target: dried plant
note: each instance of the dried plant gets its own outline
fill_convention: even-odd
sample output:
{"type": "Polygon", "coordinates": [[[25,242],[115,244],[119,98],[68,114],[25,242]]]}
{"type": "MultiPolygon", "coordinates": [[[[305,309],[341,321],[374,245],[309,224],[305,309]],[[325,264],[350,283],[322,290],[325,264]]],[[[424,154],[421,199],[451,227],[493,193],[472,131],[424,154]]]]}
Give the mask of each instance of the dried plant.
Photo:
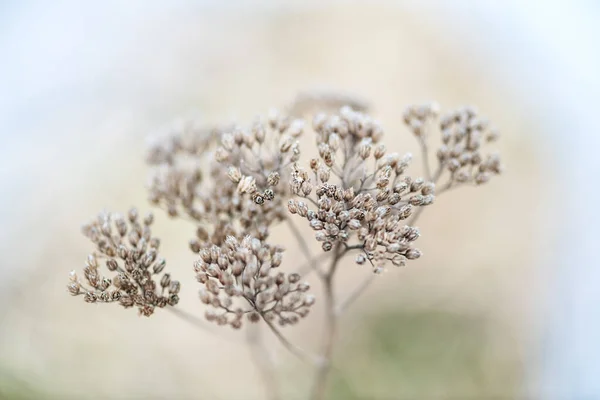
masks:
{"type": "MultiPolygon", "coordinates": [[[[168,136],[151,144],[147,158],[151,170],[149,182],[149,200],[173,217],[185,218],[195,224],[196,236],[188,245],[198,258],[193,267],[206,320],[238,329],[245,323],[264,323],[290,352],[315,366],[316,372],[310,399],[322,399],[325,395],[340,316],[386,268],[403,266],[423,255],[414,245],[421,234],[415,223],[424,208],[432,206],[440,194],[453,188],[484,184],[501,171],[499,155],[483,153],[486,144],[497,139],[498,135],[474,109],[466,107],[441,116],[435,103],[406,108],[403,119],[422,149],[423,176],[408,175],[413,156],[389,151],[383,143],[384,131],[380,123],[367,114],[365,102],[342,96],[311,96],[303,95],[289,109],[289,114],[273,111],[248,127],[230,126],[208,129],[191,124],[179,126],[168,136]],[[317,356],[293,345],[279,328],[298,323],[308,315],[316,300],[322,300],[326,309],[323,344],[317,356]],[[286,263],[284,248],[269,236],[273,227],[284,222],[307,259],[309,269],[284,271],[286,263]],[[369,266],[364,282],[345,298],[337,298],[334,286],[336,276],[344,270],[339,266],[348,254],[356,264],[369,266]],[[315,139],[315,145],[306,152],[306,160],[301,160],[300,139],[305,134],[315,139]],[[430,166],[430,146],[435,144],[431,135],[440,133],[435,169],[430,166]],[[321,297],[310,294],[310,276],[322,283],[324,293],[321,297]],[[312,114],[312,127],[296,115],[319,108],[326,111],[312,114]],[[314,232],[311,239],[301,234],[296,222],[308,225],[314,232]],[[313,255],[314,241],[319,243],[325,257],[313,255]]],[[[126,308],[136,306],[142,316],[151,316],[155,309],[177,305],[180,284],[165,273],[158,279],[166,264],[158,255],[159,240],[153,237],[150,229],[153,219],[151,213],[141,221],[133,208],[126,219],[117,214],[103,213],[83,228],[83,233],[96,245],[84,268],[86,287],[73,271],[67,289],[73,296],[82,295],[87,302],[117,303],[126,308]],[[100,264],[115,275],[110,278],[100,275],[100,264]]],[[[281,398],[270,376],[266,376],[269,398],[281,398]]],[[[267,375],[273,372],[260,359],[257,364],[267,375]]]]}

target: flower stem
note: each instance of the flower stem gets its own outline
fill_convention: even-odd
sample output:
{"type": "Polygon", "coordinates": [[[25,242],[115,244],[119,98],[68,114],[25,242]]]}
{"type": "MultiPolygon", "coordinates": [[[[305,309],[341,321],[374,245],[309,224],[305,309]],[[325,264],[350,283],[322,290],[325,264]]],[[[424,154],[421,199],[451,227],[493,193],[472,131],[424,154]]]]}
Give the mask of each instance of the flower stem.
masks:
{"type": "Polygon", "coordinates": [[[321,355],[322,361],[317,368],[314,384],[310,398],[313,400],[320,400],[324,398],[326,392],[329,375],[332,367],[332,359],[337,329],[337,318],[334,288],[334,276],[340,260],[345,252],[341,244],[339,242],[334,249],[334,255],[329,268],[325,273],[322,279],[323,280],[326,309],[325,329],[321,355]]]}

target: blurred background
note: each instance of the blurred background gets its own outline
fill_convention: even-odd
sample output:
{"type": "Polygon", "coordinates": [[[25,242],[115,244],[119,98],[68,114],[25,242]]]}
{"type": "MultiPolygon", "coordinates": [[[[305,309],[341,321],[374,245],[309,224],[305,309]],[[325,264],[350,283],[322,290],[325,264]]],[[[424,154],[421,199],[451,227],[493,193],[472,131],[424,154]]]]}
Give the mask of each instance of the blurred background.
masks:
{"type": "MultiPolygon", "coordinates": [[[[473,103],[503,132],[499,146],[507,172],[484,188],[447,193],[418,222],[423,233],[418,243],[425,256],[404,269],[390,269],[343,318],[330,394],[331,399],[600,399],[600,300],[598,191],[593,184],[600,170],[597,108],[600,100],[599,3],[592,1],[497,2],[287,1],[110,1],[96,2],[0,1],[0,354],[0,399],[263,399],[264,395],[242,332],[210,332],[197,329],[167,312],[158,312],[150,319],[138,318],[134,310],[88,305],[66,294],[67,272],[82,268],[90,247],[78,228],[102,208],[123,211],[133,205],[149,211],[145,189],[147,170],[142,159],[147,135],[166,129],[179,118],[195,118],[208,124],[235,121],[246,123],[272,106],[288,105],[300,91],[341,91],[365,98],[387,131],[387,147],[416,152],[416,144],[401,124],[404,106],[436,99],[445,110],[473,103]]],[[[183,284],[181,309],[203,315],[194,282],[191,253],[186,244],[195,228],[157,212],[156,232],[163,238],[162,252],[183,284]]],[[[310,377],[305,366],[288,356],[269,332],[263,332],[288,399],[301,398],[310,377]]],[[[320,312],[287,332],[293,341],[309,349],[319,345],[320,312]]],[[[337,290],[349,291],[370,272],[351,263],[337,290]]],[[[292,247],[288,259],[302,257],[292,247]]]]}

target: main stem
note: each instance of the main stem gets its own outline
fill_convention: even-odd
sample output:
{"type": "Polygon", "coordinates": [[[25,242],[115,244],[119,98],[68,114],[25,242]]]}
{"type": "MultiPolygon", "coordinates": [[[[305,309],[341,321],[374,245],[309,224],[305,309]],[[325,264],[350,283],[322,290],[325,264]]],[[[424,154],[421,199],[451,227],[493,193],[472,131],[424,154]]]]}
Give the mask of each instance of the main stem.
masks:
{"type": "Polygon", "coordinates": [[[317,369],[314,384],[310,398],[314,400],[320,400],[324,398],[326,392],[328,379],[331,369],[333,352],[337,329],[337,320],[336,305],[334,289],[334,276],[339,262],[344,252],[343,248],[339,242],[334,249],[335,253],[328,270],[324,273],[323,278],[326,312],[325,329],[321,354],[322,360],[317,369]]]}

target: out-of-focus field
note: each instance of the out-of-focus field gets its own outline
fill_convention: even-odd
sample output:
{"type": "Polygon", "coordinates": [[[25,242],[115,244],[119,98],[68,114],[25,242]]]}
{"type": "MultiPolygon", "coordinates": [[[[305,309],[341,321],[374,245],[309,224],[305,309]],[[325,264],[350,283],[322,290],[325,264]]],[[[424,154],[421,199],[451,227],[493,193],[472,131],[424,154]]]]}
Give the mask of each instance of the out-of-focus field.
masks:
{"type": "MultiPolygon", "coordinates": [[[[418,8],[409,10],[390,7],[345,5],[288,11],[275,9],[234,13],[229,10],[192,8],[148,12],[132,29],[106,37],[111,56],[86,80],[64,78],[63,88],[57,83],[23,121],[23,135],[10,137],[13,168],[7,187],[12,191],[3,215],[0,323],[0,396],[31,398],[154,398],[259,399],[263,394],[241,331],[218,335],[194,329],[168,312],[158,312],[150,319],[138,318],[135,311],[106,305],[93,306],[72,298],[64,290],[69,270],[82,268],[89,246],[79,231],[80,224],[103,208],[123,210],[134,204],[148,211],[145,195],[144,137],[180,117],[198,116],[206,122],[247,122],[270,107],[288,104],[299,90],[342,90],[366,98],[387,130],[387,147],[418,154],[416,144],[402,125],[401,110],[408,104],[436,99],[444,109],[474,103],[504,134],[498,145],[507,168],[506,174],[482,188],[456,191],[442,196],[420,221],[423,258],[400,270],[390,268],[343,319],[331,398],[517,398],[528,373],[525,363],[530,354],[532,310],[542,293],[543,279],[534,274],[539,249],[546,247],[544,216],[550,181],[544,155],[536,145],[536,111],[524,109],[509,85],[486,73],[486,63],[453,32],[453,20],[444,25],[418,8]]],[[[173,273],[183,282],[181,308],[202,316],[192,269],[193,256],[186,245],[195,228],[157,212],[156,232],[163,238],[162,251],[173,273]]],[[[305,367],[284,353],[276,340],[265,331],[265,339],[272,348],[291,399],[308,380],[305,367]]],[[[293,341],[312,349],[318,344],[321,313],[316,311],[306,322],[288,332],[293,341]]],[[[370,271],[349,262],[337,290],[350,291],[370,271]]],[[[81,48],[82,55],[96,61],[93,47],[104,40],[100,35],[81,48]]],[[[303,256],[286,236],[287,260],[299,260],[303,256]]]]}

